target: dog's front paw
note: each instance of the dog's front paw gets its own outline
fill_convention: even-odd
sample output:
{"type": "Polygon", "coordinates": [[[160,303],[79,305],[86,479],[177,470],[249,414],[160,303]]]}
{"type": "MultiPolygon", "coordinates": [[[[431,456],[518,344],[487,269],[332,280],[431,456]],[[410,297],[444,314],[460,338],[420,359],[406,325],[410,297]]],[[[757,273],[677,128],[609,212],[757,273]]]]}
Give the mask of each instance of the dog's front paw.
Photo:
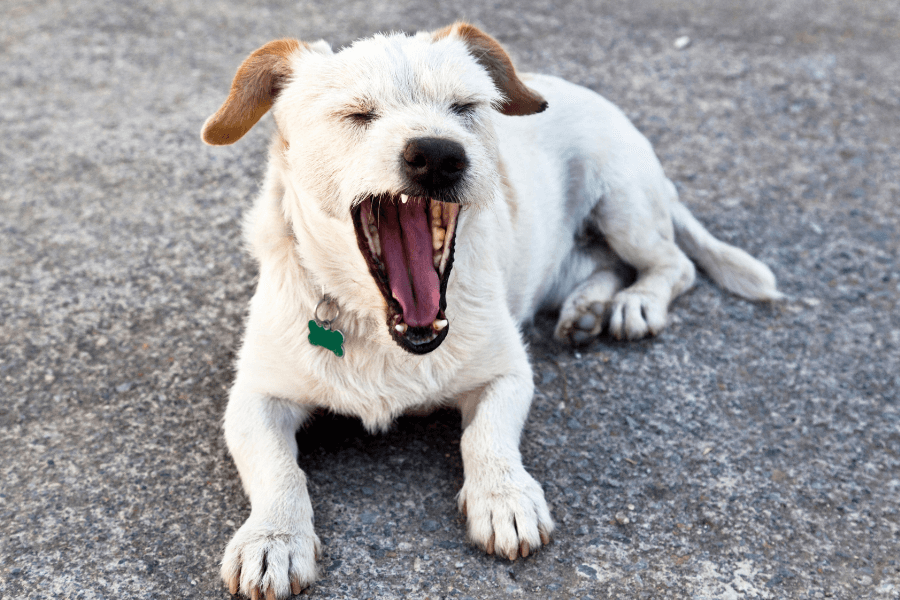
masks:
{"type": "Polygon", "coordinates": [[[667,302],[654,295],[642,292],[625,290],[618,293],[613,299],[609,325],[610,334],[617,339],[625,339],[634,340],[657,334],[665,328],[667,315],[667,302]]]}
{"type": "Polygon", "coordinates": [[[295,525],[284,530],[261,519],[256,519],[252,515],[238,531],[226,549],[222,564],[221,575],[232,594],[240,593],[253,600],[262,599],[271,600],[287,598],[292,594],[298,594],[316,580],[316,560],[321,552],[321,544],[310,523],[295,525]]]}
{"type": "Polygon", "coordinates": [[[548,544],[554,525],[540,485],[520,466],[513,472],[497,478],[486,476],[478,477],[468,476],[458,497],[459,508],[467,518],[467,527],[470,540],[489,554],[496,554],[514,560],[520,555],[524,557],[544,544],[548,544]]]}

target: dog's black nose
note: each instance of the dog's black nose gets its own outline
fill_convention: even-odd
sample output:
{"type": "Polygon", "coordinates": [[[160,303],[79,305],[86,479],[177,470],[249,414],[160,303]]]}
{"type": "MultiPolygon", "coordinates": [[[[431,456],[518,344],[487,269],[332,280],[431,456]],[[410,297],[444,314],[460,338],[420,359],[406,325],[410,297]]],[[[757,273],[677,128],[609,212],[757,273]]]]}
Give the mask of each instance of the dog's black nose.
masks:
{"type": "Polygon", "coordinates": [[[406,173],[410,180],[422,187],[424,191],[436,191],[450,187],[459,181],[468,165],[465,149],[461,144],[447,139],[427,137],[411,139],[402,154],[402,163],[406,173]]]}

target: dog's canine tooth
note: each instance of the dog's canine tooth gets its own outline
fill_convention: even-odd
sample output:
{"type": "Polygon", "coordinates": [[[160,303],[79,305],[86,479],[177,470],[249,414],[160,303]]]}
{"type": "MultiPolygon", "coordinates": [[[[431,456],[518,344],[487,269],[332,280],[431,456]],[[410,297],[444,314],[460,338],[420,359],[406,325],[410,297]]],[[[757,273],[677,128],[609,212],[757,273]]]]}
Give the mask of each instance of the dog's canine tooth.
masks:
{"type": "Polygon", "coordinates": [[[431,209],[432,223],[437,222],[439,225],[442,215],[442,207],[440,202],[432,200],[431,209]]]}
{"type": "Polygon", "coordinates": [[[441,331],[448,325],[448,321],[445,319],[435,319],[432,326],[435,331],[441,331]]]}
{"type": "Polygon", "coordinates": [[[406,323],[398,323],[394,328],[400,335],[404,335],[406,333],[408,326],[406,323]]]}
{"type": "Polygon", "coordinates": [[[402,203],[407,203],[409,198],[408,195],[404,194],[400,194],[400,198],[402,203]]]}
{"type": "MultiPolygon", "coordinates": [[[[433,262],[435,269],[439,269],[441,262],[443,254],[442,252],[438,250],[433,253],[433,262]]],[[[439,275],[441,274],[443,273],[439,273],[439,275]]]]}

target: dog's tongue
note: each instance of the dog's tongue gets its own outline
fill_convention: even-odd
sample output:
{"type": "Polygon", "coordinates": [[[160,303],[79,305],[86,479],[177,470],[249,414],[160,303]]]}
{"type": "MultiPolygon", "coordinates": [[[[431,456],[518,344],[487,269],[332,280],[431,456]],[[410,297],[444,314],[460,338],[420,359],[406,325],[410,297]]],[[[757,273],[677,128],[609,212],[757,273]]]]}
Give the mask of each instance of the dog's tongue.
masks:
{"type": "Polygon", "coordinates": [[[440,286],[439,278],[433,264],[432,238],[425,203],[416,198],[411,198],[405,203],[385,202],[378,223],[378,231],[391,289],[402,308],[404,322],[413,327],[423,327],[432,325],[439,312],[440,286]]]}

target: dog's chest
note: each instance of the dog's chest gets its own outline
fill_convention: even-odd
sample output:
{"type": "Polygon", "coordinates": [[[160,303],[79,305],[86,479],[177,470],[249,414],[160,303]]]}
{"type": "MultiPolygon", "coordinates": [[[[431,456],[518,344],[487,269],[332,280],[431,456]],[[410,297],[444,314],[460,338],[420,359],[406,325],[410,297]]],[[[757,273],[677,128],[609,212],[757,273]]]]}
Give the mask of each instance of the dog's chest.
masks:
{"type": "Polygon", "coordinates": [[[360,418],[366,428],[372,430],[386,430],[398,416],[411,411],[432,407],[446,402],[458,393],[458,366],[451,361],[440,361],[440,356],[414,357],[383,349],[363,353],[350,344],[344,357],[334,360],[328,360],[329,366],[310,377],[315,383],[315,392],[308,395],[315,404],[341,414],[360,418]]]}

